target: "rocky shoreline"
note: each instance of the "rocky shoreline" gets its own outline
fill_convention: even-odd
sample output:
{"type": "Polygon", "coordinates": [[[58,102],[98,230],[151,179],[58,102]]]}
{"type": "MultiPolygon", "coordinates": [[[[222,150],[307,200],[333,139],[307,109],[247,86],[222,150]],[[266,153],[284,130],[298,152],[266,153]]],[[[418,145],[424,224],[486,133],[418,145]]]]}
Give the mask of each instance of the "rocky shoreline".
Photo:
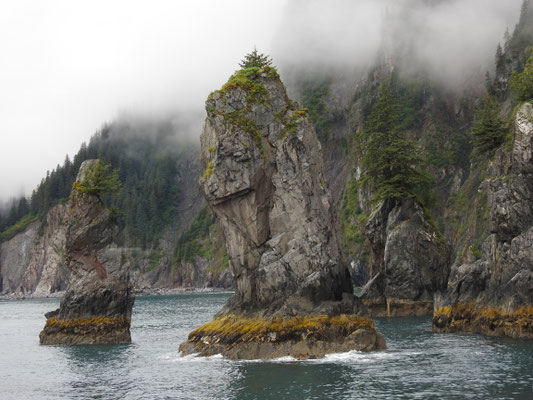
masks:
{"type": "MultiPolygon", "coordinates": [[[[186,294],[219,294],[223,293],[232,294],[235,292],[224,288],[140,288],[136,289],[134,288],[133,292],[136,297],[145,296],[166,296],[186,294]]],[[[16,294],[0,295],[0,301],[19,301],[28,300],[51,299],[60,299],[64,296],[65,291],[57,292],[46,295],[38,295],[30,294],[18,295],[16,294]]]]}

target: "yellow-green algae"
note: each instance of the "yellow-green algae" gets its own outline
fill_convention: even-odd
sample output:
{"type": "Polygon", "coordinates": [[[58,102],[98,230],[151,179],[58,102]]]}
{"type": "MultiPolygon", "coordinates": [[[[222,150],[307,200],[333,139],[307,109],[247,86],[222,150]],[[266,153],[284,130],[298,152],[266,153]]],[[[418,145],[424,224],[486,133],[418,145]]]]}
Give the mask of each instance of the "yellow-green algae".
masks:
{"type": "Polygon", "coordinates": [[[281,318],[283,317],[273,318],[249,317],[231,314],[215,319],[201,326],[190,333],[188,339],[192,342],[200,341],[207,337],[214,338],[216,343],[227,344],[257,342],[280,342],[305,339],[324,340],[333,340],[347,336],[359,329],[375,331],[374,323],[371,318],[342,314],[337,316],[317,315],[310,315],[281,318]]]}
{"type": "Polygon", "coordinates": [[[50,327],[65,328],[94,326],[103,327],[108,326],[127,325],[129,326],[131,321],[130,318],[122,317],[98,317],[80,318],[64,320],[58,319],[55,317],[47,319],[46,323],[45,328],[50,327]]]}
{"type": "Polygon", "coordinates": [[[489,335],[506,336],[518,338],[533,338],[533,306],[527,306],[521,307],[513,311],[509,311],[499,308],[492,308],[480,307],[474,301],[467,304],[462,303],[452,306],[442,307],[435,311],[433,321],[433,326],[436,331],[449,332],[475,332],[489,335]]]}
{"type": "Polygon", "coordinates": [[[373,317],[389,317],[412,316],[429,316],[433,314],[433,301],[407,300],[398,300],[400,299],[381,301],[376,301],[364,299],[363,304],[371,310],[373,317]]]}

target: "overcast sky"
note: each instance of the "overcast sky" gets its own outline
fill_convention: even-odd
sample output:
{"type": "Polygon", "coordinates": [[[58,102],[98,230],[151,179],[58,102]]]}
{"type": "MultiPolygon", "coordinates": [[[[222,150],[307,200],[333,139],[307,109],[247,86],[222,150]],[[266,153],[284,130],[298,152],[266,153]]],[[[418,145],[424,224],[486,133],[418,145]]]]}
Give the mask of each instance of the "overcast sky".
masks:
{"type": "MultiPolygon", "coordinates": [[[[119,112],[159,113],[179,109],[200,109],[209,92],[220,87],[237,68],[239,60],[256,45],[259,51],[271,54],[278,65],[289,60],[310,63],[316,60],[365,64],[371,62],[381,41],[384,7],[387,2],[409,8],[423,0],[270,0],[104,0],[79,1],[69,0],[1,0],[0,8],[0,200],[31,191],[46,173],[64,160],[65,154],[73,155],[104,122],[113,120],[119,112]]],[[[435,28],[425,32],[424,37],[436,39],[433,43],[418,45],[437,67],[443,67],[439,57],[443,48],[457,50],[451,55],[442,55],[443,60],[454,65],[468,58],[468,63],[479,63],[483,57],[492,57],[497,42],[508,24],[517,18],[521,0],[448,0],[438,14],[425,11],[416,13],[407,26],[423,23],[435,28]]]]}
{"type": "Polygon", "coordinates": [[[218,1],[196,0],[192,1],[172,0],[98,0],[84,1],[62,0],[1,0],[0,8],[0,199],[32,190],[48,170],[63,162],[65,154],[73,155],[86,140],[106,121],[112,120],[120,110],[162,111],[174,108],[200,108],[209,92],[221,86],[238,66],[239,60],[256,45],[261,51],[270,52],[272,38],[281,18],[284,0],[255,1],[245,0],[218,1]]]}

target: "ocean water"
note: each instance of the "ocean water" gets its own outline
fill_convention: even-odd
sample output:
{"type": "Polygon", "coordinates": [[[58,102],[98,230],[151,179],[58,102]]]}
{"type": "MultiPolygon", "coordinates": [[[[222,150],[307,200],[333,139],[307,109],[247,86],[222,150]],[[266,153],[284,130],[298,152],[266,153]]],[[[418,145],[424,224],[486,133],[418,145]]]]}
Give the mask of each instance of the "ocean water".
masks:
{"type": "Polygon", "coordinates": [[[45,322],[43,314],[57,307],[59,300],[51,299],[0,302],[0,399],[316,399],[533,399],[533,341],[488,338],[476,335],[448,335],[431,333],[431,318],[376,319],[376,324],[386,338],[389,349],[381,352],[336,354],[320,360],[298,361],[287,358],[268,362],[256,361],[229,361],[220,357],[202,358],[178,356],[177,348],[191,330],[210,319],[228,299],[228,294],[194,294],[170,296],[137,297],[133,312],[131,345],[90,346],[68,347],[39,345],[38,335],[45,322]]]}

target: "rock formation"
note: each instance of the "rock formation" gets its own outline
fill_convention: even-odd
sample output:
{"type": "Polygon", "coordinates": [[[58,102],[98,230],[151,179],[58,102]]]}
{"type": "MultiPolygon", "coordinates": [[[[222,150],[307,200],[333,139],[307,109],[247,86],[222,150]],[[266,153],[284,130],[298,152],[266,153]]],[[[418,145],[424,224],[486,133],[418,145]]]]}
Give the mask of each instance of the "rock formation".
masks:
{"type": "Polygon", "coordinates": [[[82,193],[77,185],[85,180],[87,175],[95,165],[96,160],[88,160],[82,164],[68,202],[66,213],[63,221],[66,227],[66,262],[71,275],[66,292],[58,310],[46,314],[47,320],[44,328],[40,335],[40,344],[114,344],[131,342],[130,331],[131,312],[134,300],[129,280],[129,264],[119,248],[113,242],[118,229],[111,211],[107,209],[97,195],[82,193]]]}
{"type": "Polygon", "coordinates": [[[183,354],[198,352],[203,356],[220,353],[230,358],[270,358],[288,355],[300,357],[317,357],[336,351],[380,349],[386,347],[383,338],[375,329],[367,310],[353,294],[350,275],[343,261],[335,229],[330,197],[324,176],[321,147],[305,110],[299,110],[297,104],[289,99],[275,69],[267,67],[262,69],[251,68],[238,71],[222,89],[211,94],[206,103],[207,117],[201,139],[202,159],[206,170],[200,182],[209,204],[222,226],[236,284],[236,293],[214,320],[192,332],[187,341],[179,347],[183,354]]]}
{"type": "Polygon", "coordinates": [[[0,294],[21,297],[29,295],[38,296],[47,296],[54,292],[65,290],[68,279],[68,271],[66,267],[64,257],[66,240],[64,218],[66,207],[62,205],[57,205],[50,210],[46,216],[45,229],[41,229],[41,221],[31,222],[26,229],[9,240],[0,244],[0,275],[3,279],[0,285],[0,294]]]}
{"type": "Polygon", "coordinates": [[[414,199],[388,199],[381,203],[371,216],[366,226],[367,235],[371,248],[371,279],[363,289],[361,295],[364,302],[372,311],[373,316],[410,316],[431,315],[433,310],[433,294],[446,288],[449,272],[449,249],[444,239],[425,214],[423,209],[414,199]]]}
{"type": "Polygon", "coordinates": [[[487,183],[488,189],[488,203],[490,212],[491,234],[483,243],[481,260],[461,265],[454,274],[455,280],[445,292],[436,296],[433,329],[438,332],[473,332],[491,335],[501,335],[520,338],[533,338],[533,137],[533,105],[526,103],[519,108],[513,123],[513,139],[512,146],[503,146],[497,152],[489,167],[487,183]]]}

